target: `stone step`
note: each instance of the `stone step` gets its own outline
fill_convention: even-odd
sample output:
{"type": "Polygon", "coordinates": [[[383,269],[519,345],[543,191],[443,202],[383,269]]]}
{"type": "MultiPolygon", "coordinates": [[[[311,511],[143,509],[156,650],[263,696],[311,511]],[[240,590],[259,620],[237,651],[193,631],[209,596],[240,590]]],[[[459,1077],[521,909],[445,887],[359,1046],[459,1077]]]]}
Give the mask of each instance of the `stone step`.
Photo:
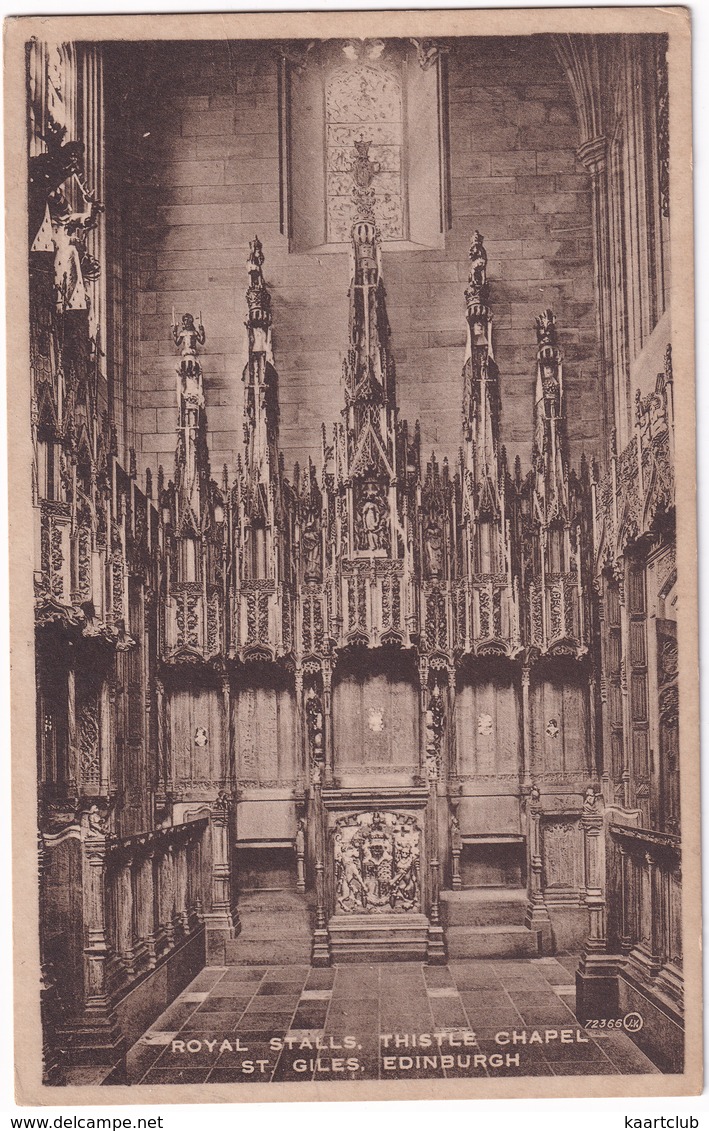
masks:
{"type": "Polygon", "coordinates": [[[265,914],[261,916],[240,916],[241,924],[241,936],[245,939],[256,941],[261,940],[286,941],[292,938],[311,939],[311,923],[308,917],[296,920],[291,916],[274,916],[265,914]]]}
{"type": "Polygon", "coordinates": [[[440,896],[440,907],[441,919],[444,927],[465,926],[481,926],[523,925],[527,906],[527,893],[525,889],[505,888],[474,888],[456,891],[441,891],[440,896]]]}
{"type": "Polygon", "coordinates": [[[384,914],[373,916],[335,916],[328,922],[332,959],[336,962],[425,961],[429,923],[425,916],[417,914],[405,915],[391,915],[384,914]]]}
{"type": "Polygon", "coordinates": [[[540,932],[531,930],[523,925],[496,925],[492,926],[458,926],[448,927],[446,931],[448,959],[470,958],[537,957],[541,952],[540,932]]]}
{"type": "Polygon", "coordinates": [[[310,905],[311,901],[308,896],[289,889],[260,889],[241,891],[239,895],[239,908],[244,911],[279,911],[290,912],[294,910],[307,909],[310,905]]]}
{"type": "Polygon", "coordinates": [[[286,889],[262,889],[242,892],[239,901],[240,934],[237,938],[226,943],[225,960],[228,965],[274,965],[309,964],[312,938],[311,912],[305,895],[286,889]]]}
{"type": "Polygon", "coordinates": [[[311,953],[311,938],[304,939],[272,940],[268,941],[242,939],[241,936],[225,943],[225,964],[235,966],[254,966],[310,965],[311,953]]]}

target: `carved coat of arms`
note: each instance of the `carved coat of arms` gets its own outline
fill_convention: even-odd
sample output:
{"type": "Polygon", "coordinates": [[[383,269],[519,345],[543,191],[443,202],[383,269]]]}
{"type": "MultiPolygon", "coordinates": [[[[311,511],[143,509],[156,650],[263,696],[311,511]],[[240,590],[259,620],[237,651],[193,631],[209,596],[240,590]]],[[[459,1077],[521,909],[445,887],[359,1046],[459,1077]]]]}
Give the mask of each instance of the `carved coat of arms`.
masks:
{"type": "Polygon", "coordinates": [[[420,909],[420,829],[413,815],[377,811],[356,814],[339,819],[336,824],[333,837],[336,893],[338,910],[348,913],[406,912],[420,909]]]}

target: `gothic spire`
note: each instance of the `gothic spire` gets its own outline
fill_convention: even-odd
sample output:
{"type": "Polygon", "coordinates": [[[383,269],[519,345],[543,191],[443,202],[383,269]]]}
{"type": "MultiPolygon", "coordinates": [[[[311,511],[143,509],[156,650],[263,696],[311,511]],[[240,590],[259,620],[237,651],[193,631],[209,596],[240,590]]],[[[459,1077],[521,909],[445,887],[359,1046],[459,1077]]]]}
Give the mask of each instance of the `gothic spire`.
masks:
{"type": "Polygon", "coordinates": [[[483,245],[483,235],[476,229],[469,250],[470,267],[468,285],[465,292],[467,327],[467,345],[463,376],[464,384],[463,415],[464,437],[473,441],[477,459],[477,477],[481,479],[488,475],[495,464],[499,441],[500,396],[498,371],[494,359],[492,339],[492,314],[489,304],[489,284],[487,280],[487,253],[483,245]]]}
{"type": "Polygon", "coordinates": [[[352,419],[355,435],[359,436],[367,421],[373,418],[372,410],[394,405],[394,370],[388,346],[390,332],[385,303],[385,292],[381,276],[380,237],[374,212],[375,194],[373,183],[380,170],[379,164],[370,160],[369,153],[371,142],[361,138],[355,145],[356,155],[350,167],[353,179],[351,192],[354,208],[354,219],[351,231],[353,258],[353,270],[350,289],[350,345],[344,367],[345,391],[347,407],[353,406],[352,419]]]}
{"type": "Polygon", "coordinates": [[[256,235],[250,245],[247,269],[249,283],[246,293],[248,316],[246,324],[248,335],[248,361],[242,377],[245,386],[244,405],[244,434],[247,470],[264,484],[277,478],[279,473],[278,450],[278,375],[273,363],[271,332],[272,321],[271,306],[271,295],[263,277],[263,265],[265,258],[261,242],[256,235]]]}
{"type": "Polygon", "coordinates": [[[206,337],[200,314],[197,326],[193,314],[184,312],[178,325],[173,309],[172,336],[180,355],[180,362],[177,371],[177,387],[178,417],[175,472],[176,504],[176,535],[198,539],[208,517],[210,471],[207,438],[207,426],[202,366],[198,356],[198,348],[204,345],[206,337]]]}
{"type": "Polygon", "coordinates": [[[355,143],[350,172],[352,176],[352,269],[349,295],[350,301],[349,346],[343,365],[345,400],[342,423],[335,431],[332,457],[335,470],[335,486],[348,497],[338,535],[340,548],[346,554],[400,558],[412,553],[404,495],[407,486],[409,461],[419,458],[408,444],[403,423],[399,422],[395,394],[394,365],[389,349],[389,330],[380,260],[380,236],[375,215],[375,181],[381,166],[370,158],[371,141],[362,137],[355,143]]]}
{"type": "Polygon", "coordinates": [[[568,475],[567,432],[562,357],[559,347],[555,315],[548,308],[536,318],[537,348],[537,373],[534,416],[534,441],[535,491],[545,524],[556,518],[566,521],[568,506],[568,475]]]}
{"type": "Polygon", "coordinates": [[[489,284],[487,280],[487,253],[484,247],[482,234],[476,230],[469,251],[470,267],[468,285],[465,292],[467,327],[467,345],[463,371],[463,428],[465,472],[471,488],[471,504],[477,521],[498,521],[503,508],[499,495],[500,463],[500,399],[498,370],[494,360],[492,341],[492,315],[489,305],[489,284]]]}

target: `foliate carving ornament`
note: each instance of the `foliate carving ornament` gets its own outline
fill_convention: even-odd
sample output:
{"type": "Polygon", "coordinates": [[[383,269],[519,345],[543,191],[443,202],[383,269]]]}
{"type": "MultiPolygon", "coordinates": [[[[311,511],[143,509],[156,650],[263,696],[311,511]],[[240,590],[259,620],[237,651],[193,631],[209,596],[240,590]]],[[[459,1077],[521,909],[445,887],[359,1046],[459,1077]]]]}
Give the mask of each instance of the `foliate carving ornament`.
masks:
{"type": "Polygon", "coordinates": [[[305,710],[310,759],[312,763],[320,763],[324,758],[324,715],[322,701],[314,689],[310,687],[305,700],[305,710]]]}
{"type": "Polygon", "coordinates": [[[426,713],[426,751],[427,769],[429,780],[437,780],[440,775],[442,743],[444,724],[444,712],[443,699],[439,684],[435,683],[430,695],[428,709],[426,713]]]}
{"type": "Polygon", "coordinates": [[[98,704],[95,698],[83,703],[78,712],[77,723],[81,764],[81,773],[84,786],[98,783],[100,775],[99,758],[99,735],[98,704]]]}
{"type": "Polygon", "coordinates": [[[429,38],[411,38],[411,43],[415,47],[418,61],[423,71],[426,71],[437,62],[443,52],[448,51],[448,47],[438,40],[429,38]]]}

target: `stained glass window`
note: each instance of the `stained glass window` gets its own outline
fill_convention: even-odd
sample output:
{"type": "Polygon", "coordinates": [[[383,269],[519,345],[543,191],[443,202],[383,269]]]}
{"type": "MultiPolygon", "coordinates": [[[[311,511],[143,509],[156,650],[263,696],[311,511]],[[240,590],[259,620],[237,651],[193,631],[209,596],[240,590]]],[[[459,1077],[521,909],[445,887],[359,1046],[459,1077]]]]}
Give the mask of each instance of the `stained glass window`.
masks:
{"type": "Polygon", "coordinates": [[[412,41],[388,40],[327,41],[307,48],[297,59],[285,61],[281,87],[281,121],[284,133],[281,195],[283,230],[288,232],[290,250],[297,252],[319,250],[337,252],[350,244],[354,207],[352,196],[355,143],[367,143],[366,152],[375,172],[372,182],[374,212],[384,246],[394,250],[443,247],[450,222],[448,199],[447,76],[444,55],[432,63],[421,57],[412,41]]]}
{"type": "Polygon", "coordinates": [[[361,139],[372,142],[369,156],[377,170],[373,185],[375,192],[375,213],[383,240],[401,240],[405,239],[404,198],[402,175],[403,140],[403,110],[401,80],[394,70],[358,63],[337,69],[326,85],[325,111],[326,207],[327,243],[344,243],[349,241],[354,209],[351,193],[354,143],[361,139]]]}

